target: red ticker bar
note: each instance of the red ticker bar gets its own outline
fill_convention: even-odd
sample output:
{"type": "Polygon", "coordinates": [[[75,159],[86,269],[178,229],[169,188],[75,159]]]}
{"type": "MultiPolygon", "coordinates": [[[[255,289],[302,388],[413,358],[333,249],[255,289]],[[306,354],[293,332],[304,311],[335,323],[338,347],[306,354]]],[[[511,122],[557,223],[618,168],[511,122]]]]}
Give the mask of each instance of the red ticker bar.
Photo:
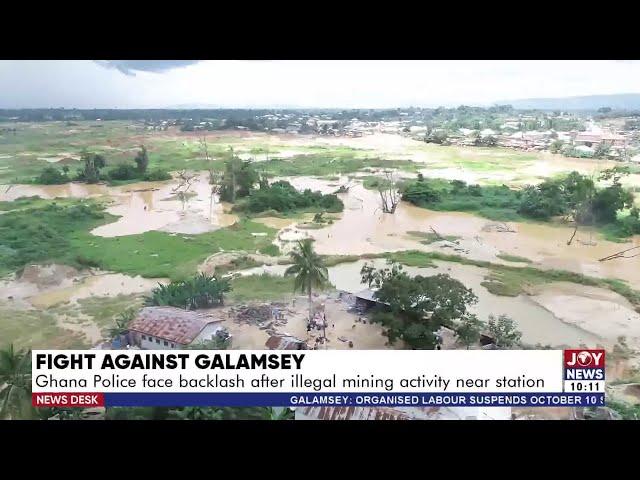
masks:
{"type": "Polygon", "coordinates": [[[83,408],[104,406],[104,393],[64,393],[32,393],[32,406],[37,407],[65,407],[69,408],[76,407],[81,407],[83,408]]]}

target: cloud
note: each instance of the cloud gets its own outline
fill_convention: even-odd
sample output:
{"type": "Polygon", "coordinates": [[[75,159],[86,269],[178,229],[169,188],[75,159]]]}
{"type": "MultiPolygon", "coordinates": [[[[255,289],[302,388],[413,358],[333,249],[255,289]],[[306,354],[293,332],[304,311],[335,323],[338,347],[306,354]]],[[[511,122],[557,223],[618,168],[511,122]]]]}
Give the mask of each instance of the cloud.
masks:
{"type": "Polygon", "coordinates": [[[104,60],[95,62],[106,68],[115,68],[125,75],[134,76],[136,71],[140,71],[158,73],[162,73],[174,69],[181,68],[200,62],[197,60],[104,60]]]}

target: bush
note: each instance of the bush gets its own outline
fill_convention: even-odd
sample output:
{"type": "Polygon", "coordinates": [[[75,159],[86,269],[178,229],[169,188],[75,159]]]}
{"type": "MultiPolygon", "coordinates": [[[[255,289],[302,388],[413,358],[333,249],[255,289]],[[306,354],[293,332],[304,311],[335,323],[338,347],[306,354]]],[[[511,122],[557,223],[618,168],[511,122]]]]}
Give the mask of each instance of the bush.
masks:
{"type": "Polygon", "coordinates": [[[431,203],[437,203],[440,199],[440,195],[435,189],[430,186],[428,182],[422,181],[408,184],[405,188],[402,194],[402,200],[404,200],[419,206],[427,205],[431,203]]]}
{"type": "Polygon", "coordinates": [[[207,308],[223,304],[223,295],[231,290],[230,282],[226,279],[218,279],[215,275],[211,276],[201,273],[188,280],[171,282],[167,285],[161,284],[157,287],[153,289],[150,297],[146,297],[145,302],[148,305],[161,306],[172,306],[180,308],[196,310],[194,309],[207,308]]]}
{"type": "Polygon", "coordinates": [[[138,178],[139,173],[133,165],[129,164],[122,163],[111,169],[108,173],[109,178],[113,180],[130,180],[138,178]]]}
{"type": "Polygon", "coordinates": [[[539,219],[547,219],[554,215],[562,214],[564,210],[562,203],[555,197],[546,196],[538,187],[531,186],[527,186],[524,190],[521,196],[521,202],[517,212],[529,217],[539,219]]]}
{"type": "Polygon", "coordinates": [[[260,213],[269,210],[274,210],[278,212],[289,212],[298,210],[315,209],[334,213],[342,211],[344,206],[341,200],[335,194],[324,195],[319,192],[313,192],[309,189],[299,193],[291,184],[285,181],[277,181],[265,188],[261,188],[258,190],[252,191],[247,201],[241,207],[253,213],[260,213]]]}
{"type": "Polygon", "coordinates": [[[166,170],[158,169],[154,170],[146,173],[143,178],[146,181],[162,181],[169,180],[173,177],[166,170]]]}
{"type": "Polygon", "coordinates": [[[640,223],[639,212],[638,208],[634,207],[631,210],[629,215],[623,218],[617,222],[616,226],[619,232],[620,236],[630,236],[636,234],[640,234],[640,223]]]}
{"type": "Polygon", "coordinates": [[[39,184],[46,185],[63,184],[69,182],[70,180],[67,174],[58,169],[54,167],[46,167],[39,176],[34,179],[34,183],[39,184]]]}
{"type": "Polygon", "coordinates": [[[259,250],[260,253],[271,256],[277,256],[281,254],[280,250],[278,246],[274,244],[270,244],[260,249],[259,250]]]}

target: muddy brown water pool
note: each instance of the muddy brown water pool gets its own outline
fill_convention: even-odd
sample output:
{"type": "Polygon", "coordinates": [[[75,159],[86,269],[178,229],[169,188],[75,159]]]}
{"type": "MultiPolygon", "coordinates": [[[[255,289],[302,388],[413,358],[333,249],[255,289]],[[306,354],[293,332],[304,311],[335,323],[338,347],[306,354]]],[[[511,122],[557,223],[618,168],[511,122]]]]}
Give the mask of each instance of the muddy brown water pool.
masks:
{"type": "MultiPolygon", "coordinates": [[[[460,236],[460,245],[467,253],[468,258],[497,263],[507,263],[496,256],[501,253],[527,258],[538,268],[559,269],[601,278],[617,278],[627,281],[632,287],[640,289],[640,257],[599,262],[599,259],[625,248],[640,246],[640,235],[631,236],[626,243],[611,242],[603,239],[599,233],[587,228],[581,228],[571,245],[566,245],[573,228],[542,223],[506,222],[515,232],[486,231],[487,225],[497,223],[472,214],[461,212],[438,212],[417,207],[406,202],[400,202],[394,215],[382,213],[377,192],[365,189],[361,184],[352,182],[348,193],[339,194],[345,205],[344,213],[334,223],[318,230],[288,229],[280,246],[286,247],[286,243],[305,237],[315,238],[316,252],[323,254],[359,255],[365,253],[379,253],[412,249],[455,254],[451,249],[443,249],[441,244],[427,245],[420,243],[420,239],[407,235],[411,231],[430,232],[432,227],[442,235],[460,236]]],[[[336,191],[336,185],[345,184],[349,181],[344,177],[336,182],[298,177],[293,184],[298,188],[323,189],[326,193],[336,191]]]]}
{"type": "MultiPolygon", "coordinates": [[[[486,231],[489,220],[467,213],[429,211],[401,201],[394,215],[382,213],[377,192],[366,189],[356,180],[344,176],[333,180],[304,177],[286,177],[297,189],[309,188],[327,193],[335,192],[340,185],[350,185],[348,193],[339,194],[346,207],[332,224],[319,229],[297,229],[297,219],[264,218],[256,220],[280,229],[278,242],[285,253],[297,238],[314,238],[316,251],[321,254],[359,255],[365,253],[379,253],[413,249],[462,255],[472,259],[503,263],[496,255],[503,253],[529,258],[537,268],[561,269],[601,278],[619,278],[640,289],[640,258],[598,262],[599,258],[640,243],[639,235],[622,244],[605,241],[597,232],[582,229],[570,247],[566,242],[571,233],[571,228],[539,223],[508,222],[514,233],[486,231]],[[431,226],[441,234],[458,236],[461,253],[443,247],[442,242],[426,245],[407,233],[413,231],[430,232],[431,226]]],[[[605,297],[602,289],[592,289],[573,284],[560,286],[553,283],[532,296],[501,297],[490,294],[480,284],[486,273],[484,268],[438,261],[438,269],[406,269],[428,275],[441,270],[452,275],[474,290],[481,300],[473,310],[485,320],[489,313],[510,315],[518,321],[526,342],[559,345],[614,343],[619,334],[634,338],[639,336],[637,315],[621,296],[605,297]],[[591,319],[601,316],[607,319],[599,323],[591,319]]],[[[146,182],[117,187],[73,183],[53,186],[18,185],[0,190],[0,200],[13,200],[20,197],[37,195],[43,198],[70,197],[107,197],[113,201],[108,211],[122,217],[111,223],[97,228],[91,233],[104,236],[128,235],[153,230],[184,233],[199,233],[234,224],[238,217],[224,212],[230,207],[216,201],[211,208],[207,172],[201,172],[191,190],[194,195],[184,205],[173,193],[176,182],[146,182]]],[[[353,290],[359,287],[360,262],[335,266],[329,269],[332,282],[340,289],[353,290]]],[[[271,273],[282,273],[286,266],[264,267],[271,273]]],[[[58,296],[75,296],[69,292],[52,294],[52,301],[58,296]]],[[[48,302],[45,296],[41,304],[45,309],[48,302]]],[[[112,288],[105,285],[105,292],[112,288]]]]}
{"type": "MultiPolygon", "coordinates": [[[[560,269],[602,278],[617,278],[627,281],[632,287],[640,289],[640,257],[599,262],[599,259],[622,249],[640,245],[640,236],[631,237],[625,244],[606,241],[596,232],[585,228],[580,230],[571,245],[566,244],[573,230],[569,227],[538,223],[508,222],[514,233],[483,230],[491,221],[472,214],[460,212],[437,212],[417,207],[402,201],[393,215],[382,213],[377,192],[365,189],[357,180],[342,175],[336,181],[309,177],[282,177],[301,190],[306,188],[332,194],[341,185],[350,185],[348,193],[339,194],[345,205],[345,209],[332,224],[319,229],[297,229],[294,224],[301,220],[269,218],[255,220],[288,231],[279,233],[279,244],[286,253],[294,240],[308,237],[316,239],[316,250],[322,254],[349,254],[378,253],[411,249],[455,253],[438,245],[423,245],[420,240],[406,233],[412,231],[430,232],[431,226],[442,235],[460,236],[460,245],[472,259],[504,263],[497,255],[503,253],[529,258],[539,268],[560,269]]],[[[75,183],[49,186],[14,185],[8,191],[0,190],[0,200],[13,200],[20,197],[37,195],[43,198],[70,197],[78,198],[105,197],[113,200],[107,211],[121,217],[114,222],[98,227],[91,232],[95,235],[112,237],[158,230],[176,233],[200,233],[231,225],[237,221],[237,216],[226,213],[231,206],[217,202],[210,204],[209,187],[206,172],[201,172],[191,190],[194,195],[183,205],[173,192],[176,182],[145,182],[118,187],[75,183]]]]}
{"type": "Polygon", "coordinates": [[[153,230],[159,230],[173,233],[194,234],[202,233],[231,225],[239,219],[236,215],[225,213],[232,206],[219,202],[217,196],[211,204],[210,189],[207,172],[200,172],[188,192],[190,196],[184,204],[178,199],[174,190],[177,184],[176,180],[161,182],[141,182],[115,187],[108,186],[103,184],[91,185],[80,183],[70,183],[62,185],[24,185],[2,186],[0,192],[0,200],[11,201],[21,197],[38,196],[45,199],[66,198],[92,198],[101,197],[112,201],[107,208],[107,212],[120,217],[113,222],[96,228],[91,233],[98,236],[109,237],[138,234],[153,230]]]}

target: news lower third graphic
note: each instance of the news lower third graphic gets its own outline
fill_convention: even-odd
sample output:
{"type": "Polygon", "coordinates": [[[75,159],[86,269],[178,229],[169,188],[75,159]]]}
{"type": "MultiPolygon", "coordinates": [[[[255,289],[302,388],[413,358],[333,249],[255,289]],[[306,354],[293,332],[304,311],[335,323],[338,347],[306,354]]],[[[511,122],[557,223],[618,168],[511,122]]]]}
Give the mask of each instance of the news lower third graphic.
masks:
{"type": "Polygon", "coordinates": [[[35,407],[79,407],[156,406],[175,407],[198,406],[276,406],[287,407],[310,406],[354,406],[557,407],[603,406],[605,402],[605,350],[421,351],[216,351],[212,350],[175,352],[155,351],[109,351],[79,350],[71,351],[33,351],[32,402],[35,407]]]}

